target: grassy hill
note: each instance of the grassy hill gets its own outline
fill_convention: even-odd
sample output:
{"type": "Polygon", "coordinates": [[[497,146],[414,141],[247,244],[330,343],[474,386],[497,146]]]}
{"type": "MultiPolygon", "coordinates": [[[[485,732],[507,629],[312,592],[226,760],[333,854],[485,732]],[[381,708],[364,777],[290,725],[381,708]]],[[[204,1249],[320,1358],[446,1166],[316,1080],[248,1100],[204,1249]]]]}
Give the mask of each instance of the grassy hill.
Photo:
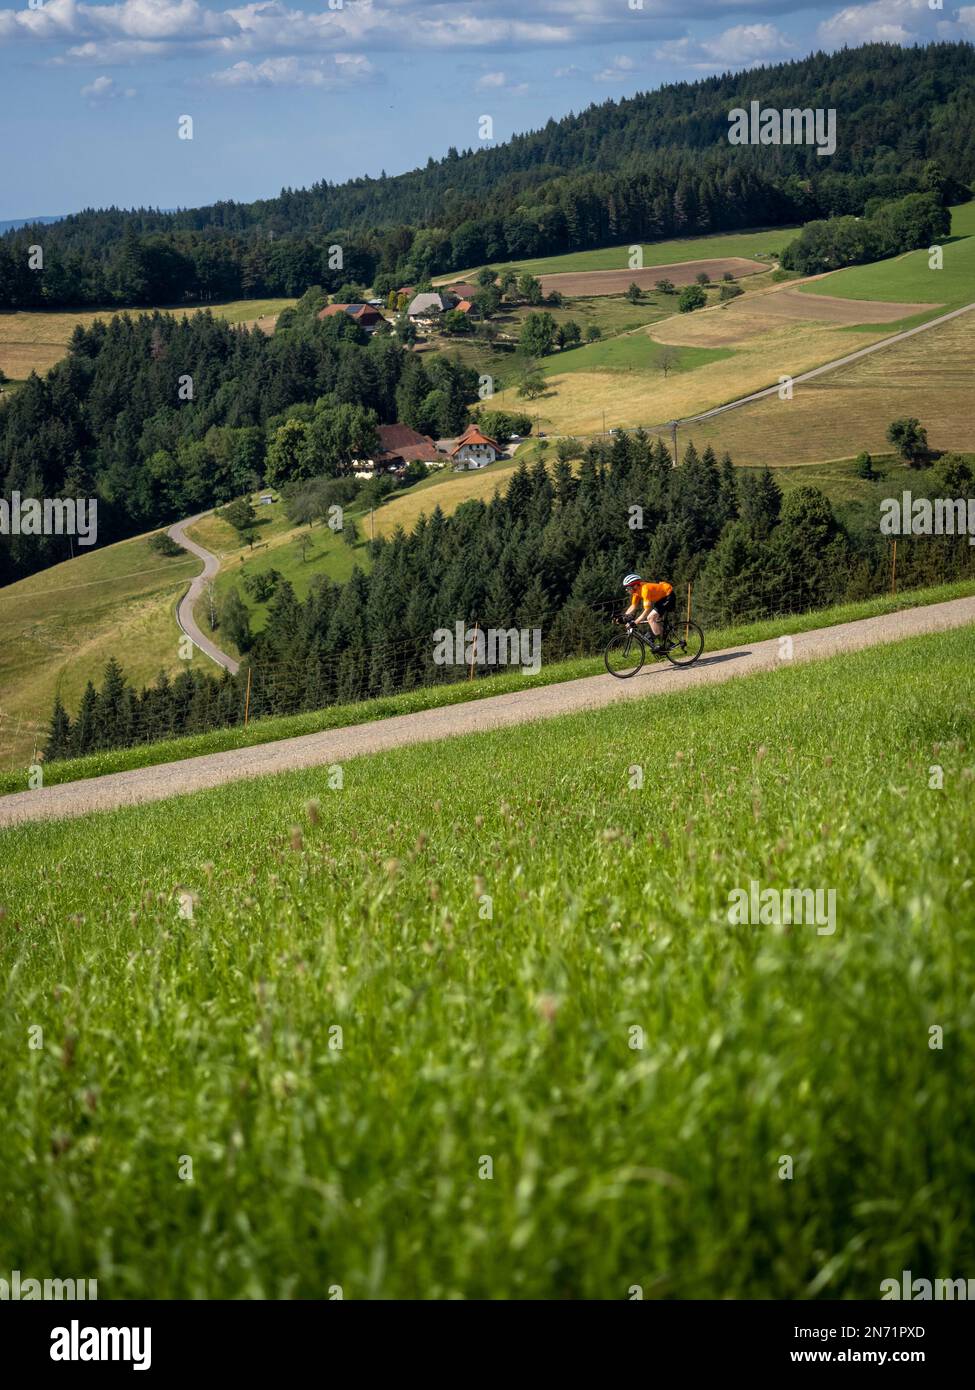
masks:
{"type": "MultiPolygon", "coordinates": [[[[353,506],[346,511],[346,520],[355,526],[359,537],[354,545],[347,544],[341,533],[332,532],[327,525],[295,526],[290,522],[280,499],[273,504],[257,507],[259,539],[254,546],[242,544],[236,531],[217,514],[205,517],[188,530],[189,537],[221,557],[221,570],[213,584],[218,607],[234,587],[250,611],[252,632],[260,631],[265,626],[268,604],[256,601],[244,588],[243,577],[275,570],[292,585],[299,599],[305,598],[313,581],[324,574],[334,581],[343,582],[350,577],[355,566],[367,571],[372,567],[367,544],[369,521],[353,506]],[[301,537],[308,537],[307,548],[301,549],[301,537]]],[[[204,633],[209,630],[209,603],[204,595],[195,607],[196,620],[204,633]]],[[[237,655],[236,646],[219,632],[215,639],[227,650],[237,655]]]]}
{"type": "MultiPolygon", "coordinates": [[[[926,250],[867,266],[851,268],[796,285],[765,282],[726,304],[715,303],[691,314],[675,314],[607,343],[591,344],[545,360],[548,391],[534,403],[543,427],[552,433],[597,434],[605,424],[634,428],[692,416],[772,384],[780,374],[794,376],[975,299],[975,205],[953,208],[954,239],[944,245],[944,270],[929,271],[926,250]],[[827,317],[816,320],[803,308],[810,295],[836,300],[839,307],[825,306],[827,317]],[[873,322],[872,306],[880,301],[896,307],[889,322],[873,322]],[[676,358],[664,375],[659,351],[664,343],[676,358]]],[[[924,413],[927,388],[932,387],[932,414],[944,421],[946,436],[961,442],[947,447],[972,447],[965,381],[970,372],[972,333],[964,322],[939,329],[940,345],[924,334],[901,350],[906,374],[916,367],[911,414],[924,413]],[[946,364],[943,379],[937,376],[941,362],[946,364]]],[[[876,450],[877,418],[860,420],[849,408],[852,399],[833,373],[816,383],[817,407],[784,428],[816,462],[856,453],[859,433],[868,433],[876,450]]],[[[761,440],[748,430],[748,461],[782,461],[767,456],[781,433],[773,424],[764,455],[761,440]]],[[[886,352],[846,371],[885,378],[886,352]]],[[[745,409],[765,419],[779,421],[778,400],[745,409]]],[[[702,439],[723,435],[724,422],[699,428],[702,439]]],[[[510,409],[518,405],[514,386],[498,395],[510,409]]],[[[729,425],[729,440],[740,437],[737,420],[729,425]]]]}
{"type": "Polygon", "coordinates": [[[56,691],[73,710],[89,677],[100,678],[104,664],[112,654],[123,660],[134,681],[148,682],[162,669],[175,674],[181,667],[177,646],[179,634],[173,614],[175,602],[201,566],[192,556],[162,557],[150,548],[147,535],[91,551],[0,590],[0,766],[25,766],[38,739],[42,743],[56,691]]]}
{"type": "MultiPolygon", "coordinates": [[[[675,264],[686,260],[734,257],[775,259],[777,254],[800,228],[794,226],[770,229],[683,238],[641,244],[644,265],[650,266],[675,264]]],[[[626,268],[630,266],[632,246],[627,244],[546,257],[492,263],[492,267],[500,272],[509,269],[538,276],[550,274],[626,268]]],[[[472,276],[483,267],[475,266],[448,276],[439,276],[433,282],[438,285],[472,276]]]]}
{"type": "MultiPolygon", "coordinates": [[[[944,242],[942,269],[930,268],[928,249],[913,251],[889,260],[847,268],[801,286],[802,294],[837,296],[864,301],[934,301],[948,309],[975,301],[975,201],[952,208],[952,236],[944,242]]],[[[917,316],[917,321],[922,321],[940,310],[917,316]]]]}
{"type": "Polygon", "coordinates": [[[682,439],[729,449],[736,462],[748,465],[818,465],[822,460],[845,459],[850,461],[861,448],[878,455],[889,450],[885,432],[891,421],[906,414],[920,417],[935,450],[975,451],[975,424],[971,407],[975,362],[975,311],[795,388],[792,401],[781,401],[775,396],[756,401],[711,420],[682,426],[682,439]]]}
{"type": "Polygon", "coordinates": [[[975,992],[975,915],[960,909],[975,873],[975,788],[971,768],[973,630],[962,630],[655,701],[652,722],[667,735],[647,740],[648,709],[639,704],[352,761],[335,792],[320,769],[73,822],[8,831],[0,936],[11,980],[0,1026],[0,1106],[18,1122],[0,1127],[0,1222],[14,1267],[85,1269],[111,1297],[324,1297],[338,1283],[346,1298],[524,1297],[625,1299],[634,1283],[649,1297],[875,1298],[891,1271],[963,1271],[975,1258],[975,1118],[959,1101],[975,1065],[970,1002],[975,992]],[[728,923],[729,895],[751,884],[835,891],[835,931],[728,923]],[[944,767],[944,789],[929,790],[930,764],[944,767]],[[31,1026],[43,1028],[43,1049],[24,1049],[31,1026]]]}

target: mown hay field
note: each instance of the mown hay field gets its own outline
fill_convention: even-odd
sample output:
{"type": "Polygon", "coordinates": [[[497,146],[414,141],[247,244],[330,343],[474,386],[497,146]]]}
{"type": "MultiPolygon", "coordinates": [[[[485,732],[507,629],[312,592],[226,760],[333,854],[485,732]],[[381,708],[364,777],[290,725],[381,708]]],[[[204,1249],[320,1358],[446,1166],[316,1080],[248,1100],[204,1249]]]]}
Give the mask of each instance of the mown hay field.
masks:
{"type": "Polygon", "coordinates": [[[796,385],[792,401],[782,401],[776,395],[746,405],[708,421],[682,426],[681,439],[729,450],[738,464],[806,464],[851,457],[863,449],[875,455],[890,450],[885,433],[890,422],[905,415],[920,418],[934,450],[975,450],[975,411],[972,404],[975,375],[975,310],[807,383],[796,385]]]}

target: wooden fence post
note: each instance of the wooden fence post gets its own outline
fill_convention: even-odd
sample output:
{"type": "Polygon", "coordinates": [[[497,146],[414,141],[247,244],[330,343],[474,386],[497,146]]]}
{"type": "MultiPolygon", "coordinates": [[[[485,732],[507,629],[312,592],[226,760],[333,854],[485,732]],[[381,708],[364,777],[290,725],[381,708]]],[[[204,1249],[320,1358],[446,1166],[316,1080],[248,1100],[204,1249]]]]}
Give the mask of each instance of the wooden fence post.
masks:
{"type": "Polygon", "coordinates": [[[688,581],[687,592],[687,605],[685,629],[685,642],[689,641],[689,625],[691,614],[691,603],[692,585],[688,581]]]}
{"type": "Polygon", "coordinates": [[[475,621],[474,638],[472,648],[472,655],[468,680],[472,682],[476,658],[476,646],[478,631],[478,620],[475,621]]]}
{"type": "Polygon", "coordinates": [[[896,568],[897,546],[896,537],[893,541],[892,570],[892,594],[896,595],[896,568]]]}
{"type": "Polygon", "coordinates": [[[245,700],[244,727],[246,729],[249,717],[249,707],[251,687],[252,669],[249,665],[247,675],[247,683],[245,700]]]}

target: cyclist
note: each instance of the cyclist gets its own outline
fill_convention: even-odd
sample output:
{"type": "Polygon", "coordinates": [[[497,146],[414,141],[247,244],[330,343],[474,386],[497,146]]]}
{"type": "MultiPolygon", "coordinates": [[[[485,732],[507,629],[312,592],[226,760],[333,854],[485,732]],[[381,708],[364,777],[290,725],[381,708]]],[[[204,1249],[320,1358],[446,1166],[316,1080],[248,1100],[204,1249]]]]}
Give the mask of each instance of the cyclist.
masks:
{"type": "Polygon", "coordinates": [[[675,605],[675,596],[673,586],[667,581],[655,582],[645,581],[637,573],[630,573],[623,579],[623,586],[631,598],[630,606],[623,615],[624,620],[632,619],[642,603],[642,611],[635,621],[648,623],[658,645],[663,634],[662,616],[673,609],[675,605]]]}

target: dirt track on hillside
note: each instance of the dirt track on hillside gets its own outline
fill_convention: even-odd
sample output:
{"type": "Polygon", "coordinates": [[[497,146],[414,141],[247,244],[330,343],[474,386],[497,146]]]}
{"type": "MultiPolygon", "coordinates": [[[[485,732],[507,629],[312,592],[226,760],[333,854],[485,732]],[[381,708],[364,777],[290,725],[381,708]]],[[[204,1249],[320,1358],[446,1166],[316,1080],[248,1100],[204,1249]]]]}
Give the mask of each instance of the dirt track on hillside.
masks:
{"type": "MultiPolygon", "coordinates": [[[[696,666],[685,671],[657,662],[630,680],[620,681],[606,674],[339,729],[16,794],[0,798],[0,826],[81,816],[92,812],[159,800],[248,778],[344,762],[364,754],[603,707],[616,702],[678,692],[778,668],[782,664],[779,639],[769,640],[704,656],[696,666]]],[[[879,644],[975,623],[975,596],[795,635],[792,663],[814,660],[879,644]]]]}
{"type": "Polygon", "coordinates": [[[621,269],[553,273],[538,277],[545,295],[557,290],[567,296],[596,296],[624,293],[632,282],[645,290],[652,289],[658,280],[670,280],[675,286],[683,286],[693,283],[699,273],[706,272],[712,283],[719,281],[724,272],[729,272],[737,278],[769,270],[769,264],[738,257],[707,259],[647,267],[639,270],[621,269]]]}

